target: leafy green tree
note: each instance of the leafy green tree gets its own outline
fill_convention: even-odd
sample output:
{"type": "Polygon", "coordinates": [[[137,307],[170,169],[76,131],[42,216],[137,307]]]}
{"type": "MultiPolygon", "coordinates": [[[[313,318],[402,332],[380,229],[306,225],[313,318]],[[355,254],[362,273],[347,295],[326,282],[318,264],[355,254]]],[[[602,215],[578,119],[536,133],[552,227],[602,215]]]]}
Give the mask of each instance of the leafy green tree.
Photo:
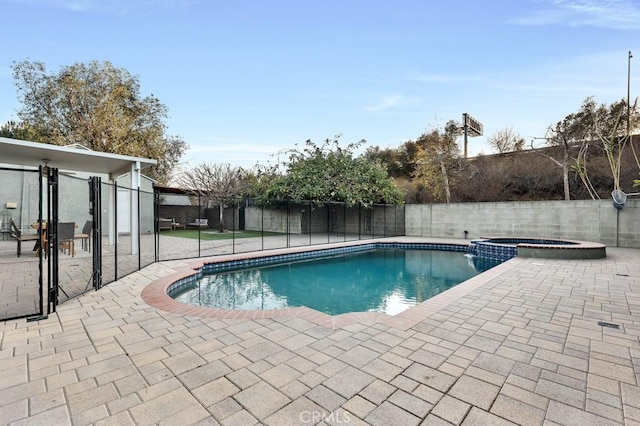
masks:
{"type": "Polygon", "coordinates": [[[443,130],[435,128],[419,137],[416,142],[418,149],[414,158],[415,168],[413,176],[423,187],[430,189],[436,199],[444,198],[448,204],[451,200],[451,181],[460,169],[460,154],[457,139],[461,134],[461,126],[451,119],[445,126],[443,130]]]}
{"type": "Polygon", "coordinates": [[[187,144],[180,137],[166,135],[167,107],[152,95],[141,97],[139,80],[124,69],[115,67],[108,61],[102,62],[94,61],[65,66],[56,74],[48,74],[44,63],[27,60],[13,64],[13,77],[22,106],[17,115],[27,128],[33,131],[31,140],[58,145],[79,144],[96,151],[151,158],[158,160],[159,164],[146,173],[161,183],[168,183],[172,171],[187,148],[187,144]]]}
{"type": "Polygon", "coordinates": [[[0,126],[0,136],[2,137],[25,140],[33,140],[35,137],[35,131],[25,124],[27,123],[20,122],[16,122],[11,120],[0,126]]]}
{"type": "Polygon", "coordinates": [[[330,201],[344,202],[348,206],[357,204],[370,205],[375,203],[390,204],[402,204],[403,195],[385,169],[379,162],[371,162],[363,156],[355,157],[353,152],[365,142],[349,143],[346,147],[340,147],[338,135],[332,140],[326,139],[322,145],[317,145],[308,139],[304,148],[291,150],[284,174],[279,175],[276,168],[264,171],[258,180],[263,183],[254,190],[267,199],[287,199],[311,201],[320,205],[330,201]]]}
{"type": "Polygon", "coordinates": [[[402,171],[403,165],[401,161],[399,148],[381,148],[376,146],[366,148],[363,156],[367,161],[378,162],[386,167],[390,176],[397,177],[402,175],[403,169],[402,171]]]}
{"type": "Polygon", "coordinates": [[[242,168],[234,167],[229,164],[212,164],[202,163],[194,167],[181,173],[176,182],[180,187],[186,189],[192,194],[200,196],[201,200],[205,200],[205,205],[210,208],[214,205],[219,207],[219,220],[220,232],[224,232],[223,215],[223,209],[235,200],[239,196],[245,193],[247,186],[246,172],[242,168]]]}
{"type": "Polygon", "coordinates": [[[410,140],[405,142],[397,148],[381,148],[377,146],[367,148],[363,156],[370,161],[379,162],[387,168],[389,175],[395,178],[403,178],[410,179],[415,167],[414,158],[418,149],[416,142],[410,140]]]}

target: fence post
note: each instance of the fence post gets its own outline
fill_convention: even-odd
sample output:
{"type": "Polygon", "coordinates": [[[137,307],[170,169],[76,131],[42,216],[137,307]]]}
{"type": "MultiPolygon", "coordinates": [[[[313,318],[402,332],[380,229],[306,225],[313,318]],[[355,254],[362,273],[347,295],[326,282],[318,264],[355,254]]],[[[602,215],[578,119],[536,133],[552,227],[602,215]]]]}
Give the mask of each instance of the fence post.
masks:
{"type": "MultiPolygon", "coordinates": [[[[200,227],[199,225],[197,226],[198,230],[198,257],[201,257],[201,236],[200,227]]],[[[202,194],[198,193],[198,222],[201,215],[202,204],[201,203],[201,195],[202,194]]]]}
{"type": "Polygon", "coordinates": [[[159,216],[159,201],[160,197],[159,192],[155,187],[154,190],[154,248],[154,254],[155,262],[159,262],[160,256],[159,257],[160,245],[160,238],[158,226],[159,216]]]}
{"type": "Polygon", "coordinates": [[[307,231],[309,235],[309,245],[312,245],[312,206],[311,201],[307,201],[307,231]]]}
{"type": "Polygon", "coordinates": [[[235,254],[235,233],[236,223],[235,221],[236,217],[235,213],[237,206],[236,199],[234,195],[234,198],[231,203],[232,207],[232,254],[235,254]]]}
{"type": "Polygon", "coordinates": [[[49,261],[52,266],[52,278],[49,301],[53,307],[53,312],[56,312],[56,307],[58,304],[59,282],[58,245],[58,209],[59,205],[58,168],[49,169],[49,190],[50,194],[49,211],[47,229],[47,241],[53,249],[49,254],[49,261]]]}
{"type": "Polygon", "coordinates": [[[93,244],[94,261],[96,265],[94,269],[95,276],[94,277],[95,281],[94,285],[97,289],[101,288],[103,283],[102,232],[103,227],[102,220],[102,183],[100,177],[94,177],[95,181],[93,190],[94,196],[94,204],[92,220],[93,220],[93,230],[92,228],[93,237],[92,246],[93,244]]]}
{"type": "Polygon", "coordinates": [[[138,263],[138,270],[141,270],[141,259],[142,255],[141,250],[141,215],[140,192],[140,188],[139,185],[136,191],[137,193],[137,231],[138,235],[137,239],[138,263]]]}
{"type": "MultiPolygon", "coordinates": [[[[43,296],[43,268],[42,253],[47,253],[47,247],[40,247],[39,266],[39,276],[38,280],[39,288],[38,292],[39,294],[39,308],[38,315],[42,318],[44,313],[43,296]]],[[[41,228],[42,226],[42,217],[43,201],[42,197],[43,187],[43,178],[42,180],[43,166],[40,164],[39,169],[38,178],[39,176],[38,185],[39,190],[38,193],[38,220],[41,228]]],[[[41,235],[43,229],[39,229],[40,235],[41,235]]]]}
{"type": "Polygon", "coordinates": [[[387,218],[386,205],[383,205],[383,214],[384,212],[383,219],[383,238],[386,238],[387,236],[386,230],[387,222],[387,218]]]}
{"type": "Polygon", "coordinates": [[[287,248],[291,247],[290,246],[290,238],[291,238],[290,234],[291,230],[290,225],[290,219],[291,207],[290,200],[287,200],[287,227],[286,225],[287,233],[287,248]]]}

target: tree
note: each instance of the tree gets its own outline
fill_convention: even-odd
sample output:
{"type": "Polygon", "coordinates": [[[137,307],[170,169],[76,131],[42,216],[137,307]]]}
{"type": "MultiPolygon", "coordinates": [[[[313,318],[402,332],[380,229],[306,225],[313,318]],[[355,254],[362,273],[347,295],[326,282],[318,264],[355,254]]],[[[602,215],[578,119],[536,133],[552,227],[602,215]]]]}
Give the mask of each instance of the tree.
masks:
{"type": "Polygon", "coordinates": [[[635,151],[630,143],[630,136],[625,126],[627,114],[629,114],[629,120],[630,130],[637,129],[640,124],[637,111],[637,102],[630,108],[624,99],[610,104],[602,104],[598,105],[592,97],[587,97],[581,106],[579,111],[568,115],[553,128],[552,136],[549,140],[551,144],[564,145],[564,159],[563,164],[568,164],[568,152],[571,145],[579,146],[578,153],[574,160],[573,168],[579,176],[593,199],[600,198],[598,192],[592,183],[589,174],[589,154],[593,145],[605,153],[613,181],[613,190],[619,190],[622,186],[620,178],[623,157],[627,146],[631,145],[636,161],[635,151]]]}
{"type": "Polygon", "coordinates": [[[451,120],[445,126],[444,130],[435,128],[419,137],[416,143],[418,147],[414,161],[415,165],[415,170],[413,174],[414,179],[418,180],[421,185],[431,190],[437,200],[444,195],[446,203],[451,202],[450,179],[451,172],[456,169],[460,155],[457,140],[461,133],[461,127],[455,121],[451,120]]]}
{"type": "Polygon", "coordinates": [[[487,139],[487,141],[493,149],[499,153],[503,153],[524,150],[525,140],[511,128],[505,128],[500,130],[499,130],[493,135],[487,139]]]}
{"type": "Polygon", "coordinates": [[[400,152],[399,148],[381,148],[376,146],[366,148],[363,157],[368,161],[377,162],[385,166],[390,176],[397,177],[402,175],[403,171],[403,165],[400,158],[400,152]]]}
{"type": "Polygon", "coordinates": [[[26,123],[21,122],[17,122],[10,120],[0,127],[0,136],[2,137],[25,140],[35,139],[34,131],[27,126],[26,123]]]}
{"type": "MultiPolygon", "coordinates": [[[[570,171],[570,152],[571,146],[569,142],[569,136],[571,133],[571,126],[565,122],[560,122],[556,124],[555,128],[549,127],[545,138],[548,145],[562,147],[563,156],[561,161],[544,152],[541,152],[542,155],[550,159],[554,164],[562,169],[563,183],[564,198],[567,202],[571,199],[570,190],[569,169],[570,171]]],[[[584,168],[583,173],[578,173],[590,194],[592,189],[588,183],[587,185],[588,180],[586,168],[584,168]]],[[[576,161],[576,165],[580,165],[580,163],[576,161]]]]}
{"type": "Polygon", "coordinates": [[[349,143],[344,149],[339,143],[339,135],[332,140],[327,139],[319,146],[308,140],[304,149],[297,148],[291,151],[286,167],[286,172],[280,176],[274,170],[263,175],[264,185],[258,190],[266,199],[288,199],[313,202],[320,205],[330,201],[344,202],[348,207],[356,204],[371,205],[375,203],[390,204],[402,204],[403,195],[385,169],[379,162],[372,162],[363,157],[354,157],[354,151],[365,142],[349,143]]]}
{"type": "Polygon", "coordinates": [[[234,167],[229,164],[212,164],[203,163],[183,172],[176,180],[178,185],[204,200],[207,207],[218,206],[219,212],[220,232],[224,232],[223,217],[223,209],[229,206],[229,203],[234,201],[238,196],[243,194],[247,188],[246,173],[243,168],[234,167]]]}
{"type": "Polygon", "coordinates": [[[377,146],[367,148],[363,155],[366,160],[380,163],[387,168],[389,175],[395,178],[404,178],[409,179],[414,171],[415,165],[413,160],[418,149],[416,142],[412,141],[407,141],[396,148],[386,148],[382,149],[377,146]]]}
{"type": "Polygon", "coordinates": [[[166,136],[167,107],[152,95],[141,97],[139,80],[126,70],[114,67],[111,63],[94,61],[65,66],[56,74],[48,74],[44,63],[25,60],[13,64],[13,77],[22,106],[18,113],[25,126],[33,132],[32,137],[35,141],[57,145],[78,144],[97,151],[157,159],[159,164],[146,173],[163,184],[169,181],[170,174],[187,148],[187,144],[178,136],[166,136]]]}

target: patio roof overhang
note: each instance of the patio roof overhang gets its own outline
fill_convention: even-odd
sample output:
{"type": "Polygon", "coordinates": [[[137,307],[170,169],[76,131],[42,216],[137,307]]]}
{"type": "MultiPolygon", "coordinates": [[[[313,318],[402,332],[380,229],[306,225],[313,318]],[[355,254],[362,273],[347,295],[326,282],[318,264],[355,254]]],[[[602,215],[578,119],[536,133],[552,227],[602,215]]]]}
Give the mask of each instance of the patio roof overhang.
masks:
{"type": "Polygon", "coordinates": [[[139,171],[158,163],[152,159],[100,152],[76,147],[67,147],[33,142],[15,139],[0,137],[0,163],[4,163],[32,167],[37,167],[41,165],[45,165],[67,171],[77,171],[109,175],[110,179],[132,171],[132,165],[139,164],[139,171]]]}

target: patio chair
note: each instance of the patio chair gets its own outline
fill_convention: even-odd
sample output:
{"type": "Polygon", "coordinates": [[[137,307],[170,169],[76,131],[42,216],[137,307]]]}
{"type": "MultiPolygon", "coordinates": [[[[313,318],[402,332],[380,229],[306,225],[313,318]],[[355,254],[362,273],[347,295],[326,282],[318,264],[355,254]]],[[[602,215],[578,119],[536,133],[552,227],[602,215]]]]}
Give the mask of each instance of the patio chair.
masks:
{"type": "Polygon", "coordinates": [[[41,242],[40,241],[40,236],[37,234],[22,234],[21,230],[18,228],[13,219],[11,219],[11,236],[16,239],[17,243],[17,257],[21,257],[22,246],[22,242],[27,241],[36,241],[36,246],[34,246],[34,250],[40,249],[41,242]]]}
{"type": "Polygon", "coordinates": [[[158,230],[171,230],[173,229],[172,224],[172,219],[168,218],[158,218],[158,230]]]}
{"type": "Polygon", "coordinates": [[[188,222],[187,227],[202,228],[208,228],[208,219],[206,218],[197,218],[196,217],[195,222],[189,223],[188,222]]]}
{"type": "Polygon", "coordinates": [[[75,222],[58,222],[58,247],[63,253],[67,252],[69,254],[74,258],[75,252],[74,238],[75,226],[75,222]]]}
{"type": "Polygon", "coordinates": [[[86,251],[91,251],[90,242],[90,238],[93,226],[93,221],[88,219],[85,223],[83,228],[81,232],[74,235],[74,239],[81,239],[82,249],[86,251]]]}

